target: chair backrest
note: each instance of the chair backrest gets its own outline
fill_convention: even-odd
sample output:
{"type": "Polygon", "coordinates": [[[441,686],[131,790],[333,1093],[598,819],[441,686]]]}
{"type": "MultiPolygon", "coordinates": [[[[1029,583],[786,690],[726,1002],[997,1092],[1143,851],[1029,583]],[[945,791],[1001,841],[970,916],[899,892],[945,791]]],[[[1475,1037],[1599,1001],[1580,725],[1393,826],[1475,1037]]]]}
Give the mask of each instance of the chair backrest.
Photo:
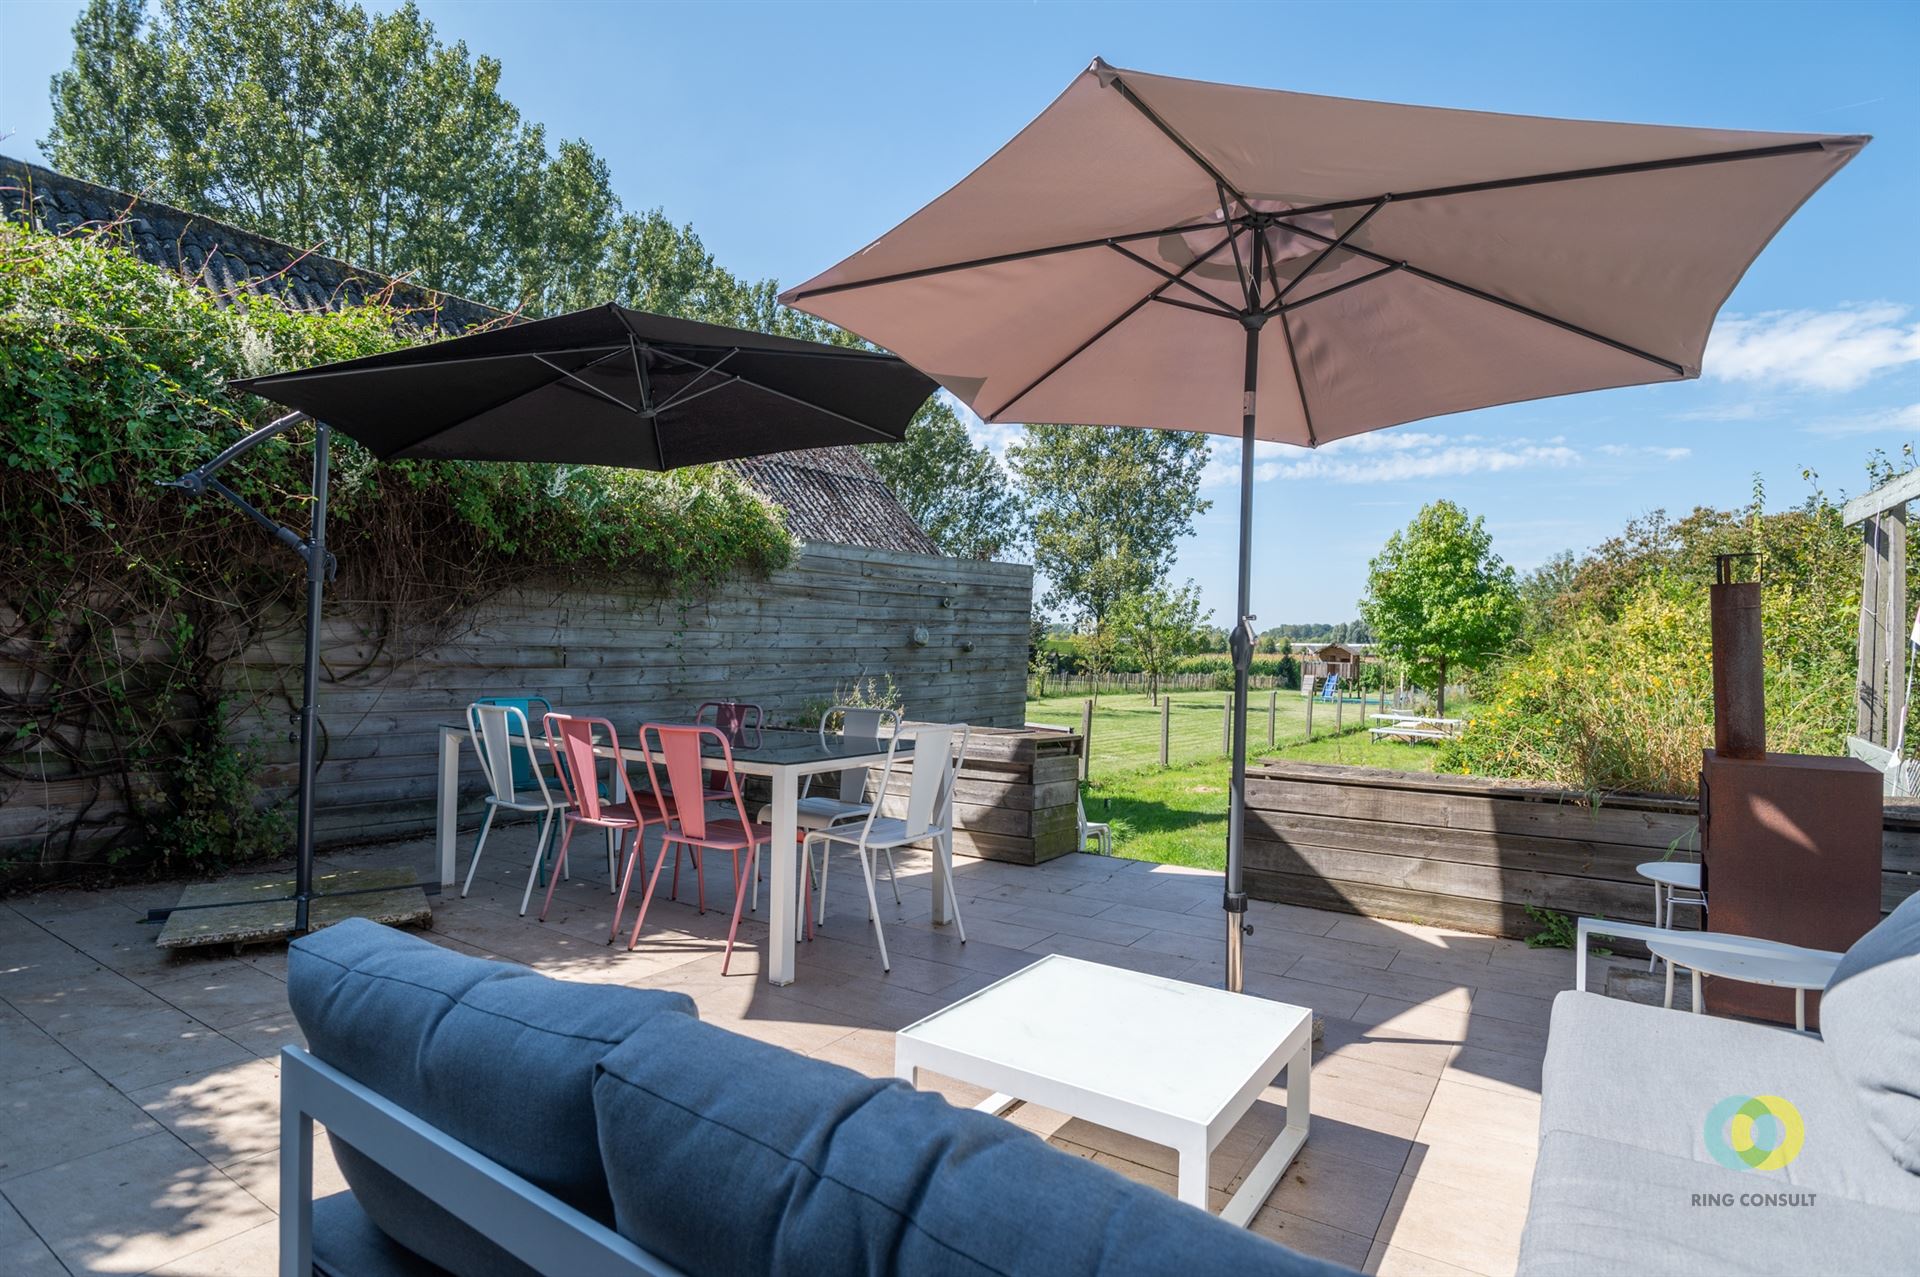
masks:
{"type": "MultiPolygon", "coordinates": [[[[879,792],[885,795],[898,760],[899,741],[912,741],[911,769],[904,820],[906,838],[925,837],[932,829],[951,830],[954,790],[958,771],[964,760],[971,729],[968,725],[926,724],[902,729],[890,744],[879,792]]],[[[866,824],[870,830],[881,808],[877,802],[866,824]]]]}
{"type": "Polygon", "coordinates": [[[757,748],[760,743],[760,729],[764,721],[763,709],[757,704],[731,701],[713,701],[701,704],[695,712],[693,723],[701,725],[711,725],[724,734],[731,744],[757,748]]]}
{"type": "Polygon", "coordinates": [[[641,744],[646,753],[649,782],[662,813],[687,837],[697,840],[706,838],[708,829],[706,802],[702,792],[709,778],[723,776],[742,827],[749,825],[727,734],[712,725],[677,725],[650,723],[641,725],[641,744]],[[710,743],[718,744],[721,756],[718,762],[703,755],[703,747],[710,743]],[[663,759],[667,785],[661,783],[660,769],[656,767],[655,753],[663,759]]]}
{"type": "MultiPolygon", "coordinates": [[[[553,712],[553,706],[543,695],[532,694],[520,697],[478,697],[473,704],[508,706],[518,708],[528,722],[541,721],[545,715],[553,712]]],[[[512,757],[512,779],[515,789],[530,792],[534,789],[537,755],[516,753],[512,757]]]]}
{"type": "MultiPolygon", "coordinates": [[[[596,744],[614,750],[610,769],[616,773],[625,767],[620,759],[617,732],[612,722],[604,718],[548,713],[543,720],[543,727],[563,796],[587,821],[600,821],[613,790],[603,790],[599,780],[600,759],[595,752],[596,744]],[[603,733],[598,740],[595,733],[603,733]]],[[[631,784],[624,787],[631,795],[631,784]]]]}
{"type": "MultiPolygon", "coordinates": [[[[872,745],[877,753],[881,740],[891,741],[899,732],[900,714],[892,709],[866,706],[834,705],[821,716],[819,734],[823,749],[829,746],[829,725],[836,715],[840,716],[839,735],[844,742],[872,745]]],[[[861,766],[841,770],[838,797],[841,802],[856,803],[864,802],[870,769],[861,766]]]]}
{"type": "Polygon", "coordinates": [[[508,803],[530,801],[537,788],[541,801],[551,803],[551,797],[539,769],[526,712],[517,705],[476,701],[468,707],[469,731],[480,764],[495,800],[508,803]]]}

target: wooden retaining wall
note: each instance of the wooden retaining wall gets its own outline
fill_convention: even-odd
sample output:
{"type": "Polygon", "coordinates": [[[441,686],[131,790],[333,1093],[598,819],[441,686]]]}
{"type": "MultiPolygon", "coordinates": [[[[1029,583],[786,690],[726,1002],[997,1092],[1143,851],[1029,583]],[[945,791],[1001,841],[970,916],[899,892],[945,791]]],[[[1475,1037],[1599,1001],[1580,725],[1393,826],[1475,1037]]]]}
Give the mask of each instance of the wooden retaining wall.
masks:
{"type": "MultiPolygon", "coordinates": [[[[1693,799],[1634,795],[1608,796],[1595,806],[1579,793],[1531,783],[1311,764],[1268,763],[1249,769],[1246,879],[1249,893],[1257,898],[1514,936],[1539,930],[1524,912],[1526,904],[1576,915],[1651,922],[1652,889],[1635,871],[1637,864],[1661,858],[1672,845],[1690,852],[1697,846],[1697,804],[1693,799]]],[[[1920,886],[1920,804],[1888,802],[1886,818],[1883,909],[1890,909],[1920,886]]]]}
{"type": "MultiPolygon", "coordinates": [[[[736,581],[686,608],[633,591],[576,588],[563,583],[508,592],[479,607],[440,643],[398,659],[380,658],[352,600],[329,599],[321,693],[324,757],[318,780],[317,832],[323,845],[417,834],[431,829],[438,727],[461,720],[465,705],[478,696],[541,693],[558,708],[609,716],[624,734],[646,717],[684,717],[705,699],[740,699],[762,703],[774,723],[805,718],[859,681],[893,678],[910,717],[1004,727],[1022,726],[1032,581],[1031,567],[809,543],[790,566],[764,580],[736,581]]],[[[103,852],[127,828],[119,794],[100,782],[54,779],[0,780],[0,859],[84,861],[103,852]],[[71,851],[51,841],[87,803],[92,824],[71,851]]],[[[230,667],[235,693],[253,706],[236,724],[236,737],[258,739],[267,751],[262,783],[275,797],[287,794],[296,780],[288,714],[297,699],[300,640],[296,630],[259,645],[230,667]]],[[[481,778],[471,766],[464,773],[466,798],[477,799],[481,778]]],[[[19,675],[0,659],[0,678],[19,675]]]]}
{"type": "MultiPolygon", "coordinates": [[[[1038,729],[976,730],[970,738],[967,755],[955,784],[955,855],[1033,865],[1077,850],[1080,757],[1084,742],[1078,735],[1038,729]]],[[[891,781],[883,813],[903,816],[911,777],[903,771],[891,781]]]]}

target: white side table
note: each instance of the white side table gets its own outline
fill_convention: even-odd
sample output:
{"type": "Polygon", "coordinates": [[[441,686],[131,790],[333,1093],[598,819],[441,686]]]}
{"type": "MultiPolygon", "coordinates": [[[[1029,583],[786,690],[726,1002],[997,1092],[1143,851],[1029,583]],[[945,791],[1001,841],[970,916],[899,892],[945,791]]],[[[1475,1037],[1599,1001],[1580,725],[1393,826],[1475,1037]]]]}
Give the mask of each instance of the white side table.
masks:
{"type": "Polygon", "coordinates": [[[1177,1150],[1178,1197],[1206,1209],[1209,1156],[1283,1067],[1287,1092],[1286,1125],[1221,1212],[1222,1218],[1242,1227],[1251,1219],[1305,1142],[1309,1126],[1312,1012],[1308,1009],[1053,954],[896,1033],[896,1074],[914,1083],[921,1068],[995,1091],[978,1109],[997,1114],[1028,1101],[1177,1150]]]}
{"type": "Polygon", "coordinates": [[[1704,1014],[1702,973],[1757,984],[1791,988],[1795,991],[1796,1030],[1806,1031],[1805,1003],[1807,990],[1824,991],[1843,955],[1837,952],[1813,950],[1766,940],[1709,933],[1700,933],[1648,939],[1649,948],[1668,963],[1664,1006],[1672,1008],[1675,965],[1691,970],[1693,1013],[1704,1014]]]}
{"type": "MultiPolygon", "coordinates": [[[[1704,909],[1707,902],[1702,886],[1702,868],[1698,862],[1663,860],[1638,864],[1636,872],[1653,883],[1655,895],[1653,922],[1656,927],[1673,929],[1673,907],[1678,904],[1704,909]]],[[[1649,970],[1654,968],[1658,957],[1650,957],[1649,970]]]]}

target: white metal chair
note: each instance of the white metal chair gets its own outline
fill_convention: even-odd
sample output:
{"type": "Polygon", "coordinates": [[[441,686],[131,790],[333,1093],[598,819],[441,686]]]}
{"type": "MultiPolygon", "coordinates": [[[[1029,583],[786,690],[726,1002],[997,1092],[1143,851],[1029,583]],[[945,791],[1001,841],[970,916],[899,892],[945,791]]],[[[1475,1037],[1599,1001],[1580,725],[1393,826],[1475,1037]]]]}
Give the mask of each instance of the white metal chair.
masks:
{"type": "Polygon", "coordinates": [[[816,922],[824,923],[825,880],[835,844],[853,846],[860,858],[868,902],[884,970],[891,970],[875,890],[874,853],[886,853],[891,867],[892,849],[932,841],[937,871],[944,880],[961,943],[966,938],[952,875],[950,844],[955,785],[970,737],[969,725],[920,725],[899,730],[891,740],[874,802],[864,821],[844,823],[810,832],[805,843],[810,871],[815,843],[822,845],[816,922]],[[912,741],[911,771],[904,817],[882,817],[881,806],[895,772],[901,740],[912,741]]]}
{"type": "MultiPolygon", "coordinates": [[[[814,776],[806,776],[796,812],[798,828],[811,831],[867,816],[873,808],[866,795],[870,768],[856,767],[840,771],[837,794],[811,794],[814,776]]],[[[892,709],[835,704],[822,714],[818,730],[823,751],[830,748],[835,734],[843,741],[878,747],[879,741],[892,739],[900,730],[900,714],[892,709]],[[841,718],[838,733],[830,732],[829,726],[837,714],[841,718]]],[[[761,808],[758,818],[761,823],[770,823],[772,810],[770,805],[761,808]]]]}
{"type": "Polygon", "coordinates": [[[468,724],[475,751],[490,791],[485,797],[486,811],[461,895],[467,896],[495,815],[502,809],[539,815],[542,821],[519,913],[525,916],[532,891],[544,861],[546,849],[555,820],[567,804],[549,791],[525,711],[515,705],[477,702],[468,706],[468,724]],[[520,777],[531,777],[533,788],[516,781],[516,749],[526,765],[520,777]]]}

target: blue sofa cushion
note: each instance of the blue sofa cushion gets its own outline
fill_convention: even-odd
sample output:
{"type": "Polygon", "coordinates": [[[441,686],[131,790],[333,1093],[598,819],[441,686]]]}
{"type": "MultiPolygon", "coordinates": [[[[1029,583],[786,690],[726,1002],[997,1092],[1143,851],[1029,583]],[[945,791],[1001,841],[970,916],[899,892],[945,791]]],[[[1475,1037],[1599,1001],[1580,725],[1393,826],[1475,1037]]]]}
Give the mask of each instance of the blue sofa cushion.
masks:
{"type": "Polygon", "coordinates": [[[1849,1086],[1871,1130],[1895,1161],[1908,1172],[1920,1175],[1920,894],[1908,898],[1846,952],[1820,1002],[1821,1030],[1831,1064],[1849,1086]]]}
{"type": "Polygon", "coordinates": [[[593,1089],[600,1143],[621,1234],[671,1264],[704,1277],[792,1272],[858,1274],[1156,1274],[1313,1277],[1347,1271],[1298,1254],[1080,1158],[1052,1149],[1030,1132],[895,1081],[878,1080],[682,1017],[660,1017],[603,1059],[593,1089]]]}
{"type": "MultiPolygon", "coordinates": [[[[683,993],[555,981],[518,966],[476,959],[365,920],[351,920],[312,934],[292,944],[289,961],[289,1000],[313,1054],[448,1134],[593,1217],[612,1223],[612,1200],[598,1157],[592,1083],[595,1066],[605,1054],[654,1018],[689,1019],[697,1012],[683,993]]],[[[523,1265],[349,1146],[333,1142],[345,1178],[367,1215],[395,1240],[456,1274],[526,1273],[523,1265]]]]}

